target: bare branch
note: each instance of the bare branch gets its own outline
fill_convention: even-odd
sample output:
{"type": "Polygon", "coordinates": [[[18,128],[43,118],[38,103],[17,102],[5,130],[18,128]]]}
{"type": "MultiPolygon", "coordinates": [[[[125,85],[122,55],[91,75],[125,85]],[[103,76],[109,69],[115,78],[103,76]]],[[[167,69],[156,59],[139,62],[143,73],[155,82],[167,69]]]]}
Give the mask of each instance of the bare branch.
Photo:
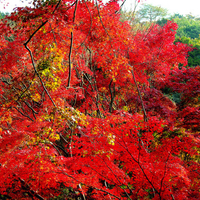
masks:
{"type": "MultiPolygon", "coordinates": [[[[69,59],[69,74],[67,87],[70,87],[71,75],[71,66],[72,68],[71,64],[72,66],[71,58],[73,47],[73,37],[74,35],[73,34],[74,26],[71,32],[71,42],[70,46],[69,59]]],[[[76,15],[77,8],[78,4],[78,0],[76,0],[75,8],[73,18],[73,23],[75,23],[76,15]]]]}
{"type": "Polygon", "coordinates": [[[45,91],[49,97],[54,106],[56,107],[56,106],[48,91],[45,86],[36,68],[34,60],[32,53],[32,52],[27,45],[27,43],[24,44],[24,45],[27,50],[29,51],[31,58],[33,67],[34,67],[35,72],[39,79],[45,91]]]}
{"type": "Polygon", "coordinates": [[[14,107],[17,111],[25,117],[29,118],[31,121],[34,121],[31,117],[21,112],[18,108],[14,107]]]}

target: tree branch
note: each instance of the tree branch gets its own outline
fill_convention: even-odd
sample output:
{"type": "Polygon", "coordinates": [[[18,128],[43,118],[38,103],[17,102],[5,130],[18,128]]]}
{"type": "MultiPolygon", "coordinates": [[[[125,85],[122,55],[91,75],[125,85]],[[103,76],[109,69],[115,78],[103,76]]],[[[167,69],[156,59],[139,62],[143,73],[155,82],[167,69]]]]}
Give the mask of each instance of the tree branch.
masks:
{"type": "Polygon", "coordinates": [[[32,53],[32,52],[27,45],[27,41],[26,43],[24,43],[25,48],[29,51],[30,57],[31,55],[32,64],[36,73],[36,74],[38,77],[42,85],[42,86],[49,97],[55,108],[56,106],[48,91],[45,86],[36,68],[34,60],[32,53]]]}
{"type": "MultiPolygon", "coordinates": [[[[73,37],[74,35],[73,34],[74,26],[71,32],[71,42],[70,46],[69,59],[69,74],[67,87],[69,88],[70,87],[71,77],[71,66],[72,68],[71,64],[72,66],[71,58],[73,47],[73,37]]],[[[76,17],[76,13],[78,4],[78,0],[76,0],[75,8],[73,18],[73,27],[75,22],[76,17]]]]}

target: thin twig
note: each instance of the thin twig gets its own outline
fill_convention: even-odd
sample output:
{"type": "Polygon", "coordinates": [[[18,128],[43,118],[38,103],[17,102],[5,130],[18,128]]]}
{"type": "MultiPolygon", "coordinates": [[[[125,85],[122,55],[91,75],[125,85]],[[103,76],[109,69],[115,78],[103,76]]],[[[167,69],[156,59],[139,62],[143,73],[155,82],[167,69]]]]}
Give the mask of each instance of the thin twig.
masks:
{"type": "Polygon", "coordinates": [[[54,31],[52,28],[50,21],[49,24],[51,29],[51,33],[52,31],[53,35],[56,46],[58,46],[57,43],[54,31]]]}
{"type": "Polygon", "coordinates": [[[144,117],[144,121],[147,122],[148,120],[146,112],[142,98],[141,93],[138,86],[135,76],[133,69],[133,66],[131,72],[136,86],[140,100],[141,100],[142,108],[144,117]]]}
{"type": "Polygon", "coordinates": [[[140,161],[137,161],[130,152],[127,147],[123,146],[121,143],[117,142],[120,146],[121,146],[126,150],[133,160],[133,162],[134,160],[133,165],[135,161],[139,166],[139,167],[142,171],[142,172],[146,179],[150,184],[155,191],[159,196],[160,198],[160,193],[158,191],[154,186],[153,184],[148,177],[140,163],[140,161]]]}
{"type": "Polygon", "coordinates": [[[14,107],[17,111],[25,117],[29,118],[31,121],[34,121],[30,116],[26,115],[19,110],[18,108],[14,107]]]}
{"type": "Polygon", "coordinates": [[[165,163],[165,167],[164,174],[161,180],[161,182],[160,186],[161,184],[159,192],[161,195],[162,189],[162,187],[165,176],[167,169],[167,165],[171,151],[168,155],[168,156],[165,163]]]}
{"type": "Polygon", "coordinates": [[[23,185],[24,185],[25,189],[29,190],[31,196],[35,197],[40,200],[44,200],[45,199],[41,196],[35,191],[30,188],[30,187],[22,178],[18,177],[18,178],[23,185]]]}
{"type": "MultiPolygon", "coordinates": [[[[87,187],[91,187],[90,186],[81,182],[75,178],[71,175],[68,174],[64,171],[58,166],[58,169],[60,169],[62,173],[72,179],[80,184],[81,184],[87,187]]],[[[94,187],[92,187],[93,189],[101,191],[106,193],[116,198],[117,199],[121,200],[121,198],[105,190],[94,187]]]]}
{"type": "MultiPolygon", "coordinates": [[[[101,17],[99,8],[97,0],[96,0],[96,4],[98,12],[98,16],[99,14],[100,21],[104,29],[110,40],[111,42],[111,38],[107,30],[104,25],[101,17]]],[[[112,47],[112,42],[111,45],[112,47]]]]}
{"type": "Polygon", "coordinates": [[[90,16],[90,27],[88,32],[85,38],[78,48],[77,47],[77,51],[84,43],[89,35],[91,31],[92,25],[92,16],[88,6],[85,0],[84,1],[84,2],[86,6],[90,16]]]}

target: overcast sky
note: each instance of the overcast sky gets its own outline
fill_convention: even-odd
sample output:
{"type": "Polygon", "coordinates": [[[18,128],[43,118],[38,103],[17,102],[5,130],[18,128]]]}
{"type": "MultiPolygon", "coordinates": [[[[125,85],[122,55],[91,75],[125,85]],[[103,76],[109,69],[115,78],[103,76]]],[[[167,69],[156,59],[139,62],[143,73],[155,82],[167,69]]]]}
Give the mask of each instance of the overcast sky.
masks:
{"type": "Polygon", "coordinates": [[[23,3],[19,0],[0,0],[0,11],[3,12],[10,12],[14,9],[12,8],[23,6],[28,5],[27,0],[24,0],[24,3],[23,3]]]}
{"type": "MultiPolygon", "coordinates": [[[[184,15],[189,14],[191,14],[195,16],[199,16],[200,18],[200,0],[141,0],[139,4],[140,5],[145,4],[143,3],[150,4],[156,6],[161,6],[159,7],[166,8],[169,12],[169,14],[173,14],[176,13],[184,15]]],[[[130,8],[129,4],[130,5],[134,5],[135,0],[125,0],[127,1],[125,7],[130,8]]]]}
{"type": "MultiPolygon", "coordinates": [[[[200,18],[200,0],[141,0],[141,1],[140,5],[144,3],[151,4],[156,6],[160,6],[163,8],[169,9],[168,10],[169,12],[173,14],[173,13],[177,13],[185,15],[191,13],[192,15],[199,16],[200,18]]],[[[0,10],[6,12],[6,11],[10,12],[14,7],[19,6],[27,5],[27,2],[31,1],[29,0],[24,0],[25,3],[23,4],[19,1],[21,0],[0,0],[0,10]],[[8,2],[9,2],[9,6],[6,7],[6,10],[3,10],[3,5],[5,1],[8,2]]],[[[132,3],[133,6],[135,1],[136,0],[125,0],[127,1],[125,5],[125,7],[130,8],[132,3]]]]}

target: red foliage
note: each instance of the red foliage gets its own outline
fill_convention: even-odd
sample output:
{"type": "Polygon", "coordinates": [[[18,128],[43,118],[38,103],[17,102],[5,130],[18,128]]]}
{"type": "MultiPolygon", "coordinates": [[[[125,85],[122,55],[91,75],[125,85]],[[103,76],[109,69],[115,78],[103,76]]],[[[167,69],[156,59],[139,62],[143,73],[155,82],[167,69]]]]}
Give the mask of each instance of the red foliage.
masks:
{"type": "Polygon", "coordinates": [[[163,28],[153,24],[148,31],[139,31],[133,34],[128,22],[120,22],[119,5],[118,1],[111,1],[105,4],[100,1],[65,1],[34,1],[33,7],[20,8],[0,22],[0,73],[1,77],[0,100],[0,194],[2,198],[21,199],[49,199],[53,198],[70,199],[198,199],[199,193],[199,108],[199,67],[178,70],[179,62],[187,66],[187,54],[190,48],[180,43],[173,44],[177,27],[176,23],[168,22],[163,28]],[[168,97],[176,92],[180,94],[179,103],[168,97]],[[166,87],[170,92],[166,93],[166,87]]]}

